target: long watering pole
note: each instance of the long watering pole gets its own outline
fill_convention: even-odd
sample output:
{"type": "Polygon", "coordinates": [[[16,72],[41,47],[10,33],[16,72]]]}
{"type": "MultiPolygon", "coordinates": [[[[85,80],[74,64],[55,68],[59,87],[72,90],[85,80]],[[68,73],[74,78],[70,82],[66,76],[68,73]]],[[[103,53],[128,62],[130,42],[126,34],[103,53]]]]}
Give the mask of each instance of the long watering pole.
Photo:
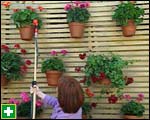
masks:
{"type": "MultiPolygon", "coordinates": [[[[38,45],[37,41],[38,29],[38,20],[33,20],[33,23],[35,27],[34,32],[34,41],[35,47],[34,62],[34,80],[32,82],[32,86],[34,87],[34,85],[36,85],[37,69],[38,61],[38,45]]],[[[34,90],[34,91],[32,95],[32,104],[31,109],[32,115],[32,119],[35,119],[36,111],[36,93],[35,92],[37,91],[34,90]]],[[[35,87],[34,89],[37,89],[35,87]]]]}

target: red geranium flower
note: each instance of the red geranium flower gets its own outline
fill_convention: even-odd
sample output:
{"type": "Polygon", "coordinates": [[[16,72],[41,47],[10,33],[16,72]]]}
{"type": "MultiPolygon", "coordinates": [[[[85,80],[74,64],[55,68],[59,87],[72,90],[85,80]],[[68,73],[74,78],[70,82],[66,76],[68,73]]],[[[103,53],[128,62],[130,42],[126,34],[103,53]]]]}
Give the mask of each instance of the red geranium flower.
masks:
{"type": "Polygon", "coordinates": [[[80,80],[80,83],[85,83],[86,79],[86,76],[84,76],[83,80],[80,80]]]}
{"type": "Polygon", "coordinates": [[[14,48],[20,49],[20,44],[16,44],[15,43],[14,48]]]}
{"type": "Polygon", "coordinates": [[[26,6],[27,9],[32,10],[32,7],[30,6],[26,6]]]}
{"type": "Polygon", "coordinates": [[[1,48],[5,50],[5,52],[9,52],[9,47],[6,45],[1,45],[1,48]]]}
{"type": "Polygon", "coordinates": [[[85,59],[86,55],[86,53],[82,53],[84,54],[79,54],[80,59],[85,59]]]}
{"type": "Polygon", "coordinates": [[[28,65],[31,65],[33,63],[29,60],[27,60],[24,62],[28,65]]]}
{"type": "Polygon", "coordinates": [[[97,103],[93,103],[95,102],[91,103],[91,105],[94,109],[97,105],[97,103]]]}
{"type": "Polygon", "coordinates": [[[116,95],[112,95],[109,97],[108,98],[109,103],[113,104],[117,102],[118,101],[118,97],[114,96],[116,95]]]}
{"type": "Polygon", "coordinates": [[[41,12],[42,11],[45,9],[41,6],[38,6],[38,8],[41,12]]]}
{"type": "Polygon", "coordinates": [[[127,78],[126,83],[126,85],[130,84],[134,82],[133,78],[129,77],[131,78],[127,78]]]}
{"type": "Polygon", "coordinates": [[[1,4],[7,8],[9,8],[11,4],[11,2],[6,1],[1,4]]]}
{"type": "Polygon", "coordinates": [[[78,72],[82,71],[81,70],[81,67],[75,67],[75,71],[78,72]]]}
{"type": "Polygon", "coordinates": [[[18,12],[20,10],[18,9],[13,9],[13,12],[18,12]]]}
{"type": "Polygon", "coordinates": [[[85,92],[89,97],[93,97],[94,95],[93,91],[92,93],[91,91],[88,87],[86,90],[85,88],[85,92]]]}
{"type": "Polygon", "coordinates": [[[21,53],[24,54],[26,54],[26,50],[25,49],[21,49],[21,53]]]}
{"type": "Polygon", "coordinates": [[[94,76],[91,77],[93,83],[95,83],[100,79],[98,77],[94,76]]]}
{"type": "Polygon", "coordinates": [[[25,65],[22,65],[20,68],[22,73],[26,73],[27,72],[27,68],[29,68],[25,65]]]}
{"type": "Polygon", "coordinates": [[[106,77],[105,73],[104,72],[100,72],[100,80],[107,78],[106,77]]]}

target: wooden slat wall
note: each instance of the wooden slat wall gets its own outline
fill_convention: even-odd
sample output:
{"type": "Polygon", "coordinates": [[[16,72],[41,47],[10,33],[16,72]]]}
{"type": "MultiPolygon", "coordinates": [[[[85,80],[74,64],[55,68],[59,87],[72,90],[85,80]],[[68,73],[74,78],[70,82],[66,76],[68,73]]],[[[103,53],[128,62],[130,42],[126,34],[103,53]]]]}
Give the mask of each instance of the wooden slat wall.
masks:
{"type": "MultiPolygon", "coordinates": [[[[134,64],[129,66],[129,68],[125,69],[124,72],[126,75],[134,77],[135,82],[126,87],[124,91],[130,94],[134,97],[141,92],[145,94],[145,99],[143,103],[146,108],[144,115],[145,118],[149,118],[149,54],[149,1],[137,1],[136,4],[144,8],[145,12],[144,19],[143,23],[137,26],[136,36],[130,37],[123,37],[121,29],[119,26],[116,26],[116,22],[112,20],[111,16],[114,9],[116,5],[117,5],[121,2],[117,1],[93,1],[89,10],[91,14],[90,21],[85,25],[87,26],[85,30],[84,38],[80,39],[76,39],[70,38],[70,35],[67,22],[66,21],[66,13],[64,10],[64,5],[70,1],[35,1],[34,4],[43,6],[45,9],[44,11],[39,13],[43,20],[44,24],[42,28],[39,32],[38,38],[39,52],[40,53],[38,67],[37,72],[37,80],[38,84],[42,91],[48,94],[56,96],[56,91],[55,87],[48,87],[46,81],[44,73],[41,73],[41,61],[48,55],[49,51],[54,50],[67,49],[69,52],[68,56],[64,60],[65,64],[67,68],[67,74],[75,77],[76,79],[81,80],[84,74],[82,73],[76,73],[74,70],[75,66],[82,66],[86,63],[78,58],[78,54],[84,52],[88,53],[91,49],[92,52],[103,53],[107,54],[111,51],[122,56],[125,60],[138,60],[134,64]]],[[[12,46],[16,43],[20,43],[22,47],[27,49],[28,53],[25,57],[34,61],[34,41],[29,42],[21,40],[18,31],[10,18],[11,12],[2,7],[1,10],[1,44],[8,44],[12,46]]],[[[10,97],[19,98],[20,92],[24,91],[29,92],[29,87],[33,78],[33,70],[34,65],[32,64],[29,68],[29,72],[26,76],[22,81],[11,81],[8,86],[1,88],[1,99],[2,103],[7,103],[10,97]]],[[[108,104],[107,99],[99,99],[97,108],[92,111],[93,118],[105,118],[110,119],[121,118],[119,111],[121,106],[122,101],[114,105],[108,104]]],[[[50,109],[45,109],[41,116],[38,118],[49,118],[52,109],[48,108],[50,109]]],[[[92,89],[96,95],[99,95],[99,86],[97,86],[92,88],[92,89]]],[[[19,5],[15,2],[12,3],[16,3],[12,8],[19,5]]],[[[84,89],[87,86],[82,85],[84,89]]],[[[26,3],[31,3],[31,0],[26,3]]],[[[96,98],[93,99],[96,101],[96,98]]]]}

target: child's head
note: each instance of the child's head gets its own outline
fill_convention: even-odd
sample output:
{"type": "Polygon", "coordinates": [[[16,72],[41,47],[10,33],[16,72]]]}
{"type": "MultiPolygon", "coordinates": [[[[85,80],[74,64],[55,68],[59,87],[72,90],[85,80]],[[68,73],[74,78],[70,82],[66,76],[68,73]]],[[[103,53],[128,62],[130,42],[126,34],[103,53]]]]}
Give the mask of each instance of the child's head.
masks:
{"type": "Polygon", "coordinates": [[[79,85],[81,84],[72,77],[66,76],[62,76],[59,81],[58,86],[58,100],[61,108],[62,108],[65,113],[76,113],[82,105],[84,101],[84,94],[81,86],[79,85]]]}

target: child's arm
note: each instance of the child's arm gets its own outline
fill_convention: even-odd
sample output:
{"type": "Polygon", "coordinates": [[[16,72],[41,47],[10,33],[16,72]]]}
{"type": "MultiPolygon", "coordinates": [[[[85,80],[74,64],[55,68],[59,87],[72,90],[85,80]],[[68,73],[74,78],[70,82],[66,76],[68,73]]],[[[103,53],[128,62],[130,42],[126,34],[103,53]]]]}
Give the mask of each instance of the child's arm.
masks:
{"type": "MultiPolygon", "coordinates": [[[[49,105],[50,106],[55,107],[56,104],[57,106],[58,102],[57,98],[55,98],[55,97],[44,94],[39,88],[38,86],[33,86],[36,87],[36,91],[35,91],[37,96],[41,98],[42,99],[44,104],[45,104],[45,106],[49,105]]],[[[33,92],[33,88],[31,86],[30,90],[31,94],[33,92]]]]}

